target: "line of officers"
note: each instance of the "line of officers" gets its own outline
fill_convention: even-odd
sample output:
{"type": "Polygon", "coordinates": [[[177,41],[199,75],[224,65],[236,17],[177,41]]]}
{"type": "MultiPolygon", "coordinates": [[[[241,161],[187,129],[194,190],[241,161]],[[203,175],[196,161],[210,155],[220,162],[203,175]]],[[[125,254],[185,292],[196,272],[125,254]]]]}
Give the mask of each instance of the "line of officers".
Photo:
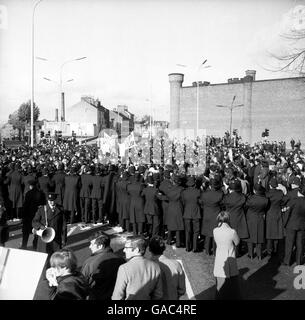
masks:
{"type": "MultiPolygon", "coordinates": [[[[59,164],[56,172],[51,177],[46,167],[42,169],[39,179],[31,171],[26,175],[28,179],[27,184],[30,191],[26,192],[23,203],[23,247],[27,246],[28,236],[31,228],[36,226],[33,221],[39,210],[41,219],[44,215],[43,204],[50,203],[46,201],[51,193],[51,201],[58,212],[64,212],[63,229],[56,233],[62,235],[62,241],[58,241],[60,246],[66,243],[66,223],[73,223],[79,220],[86,222],[109,222],[114,225],[118,224],[125,230],[135,234],[160,235],[167,238],[167,244],[176,243],[176,247],[185,247],[186,251],[199,252],[198,242],[201,236],[205,237],[204,246],[205,253],[210,255],[215,253],[215,244],[213,240],[213,229],[217,226],[216,217],[221,210],[229,211],[231,227],[237,231],[242,243],[246,243],[249,258],[254,259],[254,247],[259,260],[263,255],[263,246],[266,242],[267,254],[277,254],[280,240],[285,239],[285,251],[284,264],[290,265],[293,250],[296,246],[296,264],[302,264],[305,230],[305,189],[299,177],[294,177],[285,196],[276,177],[270,178],[267,190],[259,182],[254,184],[253,194],[246,195],[243,193],[241,179],[233,178],[224,184],[221,175],[214,175],[204,184],[201,177],[179,175],[169,170],[159,171],[143,166],[118,167],[112,164],[106,169],[103,165],[76,167],[70,167],[67,174],[64,170],[64,166],[59,164]]],[[[10,173],[11,183],[15,182],[10,173]]],[[[242,245],[237,250],[241,253],[242,245]]]]}

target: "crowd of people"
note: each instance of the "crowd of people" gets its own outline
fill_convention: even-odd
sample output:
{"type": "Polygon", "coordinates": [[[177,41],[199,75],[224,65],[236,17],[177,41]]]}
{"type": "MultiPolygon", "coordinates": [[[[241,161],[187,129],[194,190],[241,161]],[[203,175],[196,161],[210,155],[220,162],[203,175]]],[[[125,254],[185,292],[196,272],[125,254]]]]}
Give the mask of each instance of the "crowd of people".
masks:
{"type": "MultiPolygon", "coordinates": [[[[195,175],[189,163],[173,160],[172,164],[106,163],[99,162],[97,147],[83,145],[72,147],[66,144],[56,145],[39,145],[33,148],[26,146],[14,150],[2,149],[0,156],[1,168],[0,179],[0,229],[2,246],[8,239],[7,220],[22,219],[22,249],[27,248],[29,236],[33,228],[37,231],[49,226],[55,229],[56,233],[54,240],[49,243],[42,242],[40,237],[34,236],[33,248],[48,253],[50,258],[50,264],[56,266],[68,257],[73,261],[73,256],[67,253],[54,257],[53,254],[64,247],[67,241],[67,224],[76,222],[91,223],[108,223],[114,226],[120,225],[124,231],[132,232],[135,237],[141,237],[130,247],[142,257],[146,247],[144,239],[159,239],[177,247],[183,247],[187,251],[199,252],[203,250],[208,255],[217,255],[221,232],[215,232],[215,228],[228,225],[236,234],[229,233],[230,245],[234,242],[234,255],[228,258],[245,254],[251,259],[262,259],[265,252],[269,255],[277,255],[280,242],[284,247],[283,264],[288,265],[292,264],[292,252],[296,249],[296,262],[299,266],[303,261],[305,226],[305,156],[299,144],[288,151],[282,143],[269,143],[265,141],[251,146],[239,143],[232,145],[223,139],[210,138],[206,145],[205,172],[195,175]],[[228,217],[219,218],[219,213],[226,213],[228,217]],[[204,238],[204,249],[200,246],[204,238]]],[[[128,266],[118,266],[118,273],[112,298],[124,299],[133,294],[123,287],[129,280],[123,279],[129,271],[128,266]]],[[[158,272],[144,260],[141,264],[157,277],[158,272]]],[[[161,298],[158,288],[159,280],[155,279],[155,297],[161,298]]],[[[229,263],[222,258],[219,263],[224,264],[229,263]]],[[[129,248],[125,246],[126,257],[129,248]]]]}

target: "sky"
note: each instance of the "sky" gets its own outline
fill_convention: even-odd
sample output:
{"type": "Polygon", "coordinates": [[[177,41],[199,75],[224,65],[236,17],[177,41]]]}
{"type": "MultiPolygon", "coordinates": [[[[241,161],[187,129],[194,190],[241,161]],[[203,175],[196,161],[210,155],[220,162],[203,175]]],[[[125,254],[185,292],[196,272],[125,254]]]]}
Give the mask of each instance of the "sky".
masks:
{"type": "MultiPolygon", "coordinates": [[[[229,78],[242,78],[247,70],[256,70],[256,80],[280,78],[299,75],[290,73],[278,72],[278,61],[270,57],[270,53],[277,54],[289,49],[289,44],[281,37],[293,24],[296,18],[296,12],[303,16],[303,12],[295,10],[304,8],[305,0],[153,0],[42,0],[36,7],[34,23],[35,34],[34,38],[35,56],[47,60],[35,59],[34,99],[40,110],[40,119],[55,120],[55,110],[60,104],[60,72],[63,62],[70,61],[62,67],[62,79],[66,100],[66,110],[72,105],[80,101],[81,96],[88,95],[98,98],[105,107],[112,109],[121,104],[127,105],[130,111],[140,117],[152,109],[155,120],[169,120],[169,107],[170,99],[168,74],[177,72],[185,74],[183,86],[191,85],[193,81],[208,81],[212,83],[224,83],[229,78]],[[200,64],[207,59],[205,65],[199,69],[200,64]],[[82,57],[87,57],[81,60],[74,60],[82,57]]],[[[20,105],[31,98],[31,32],[33,7],[37,0],[0,0],[0,122],[6,122],[10,114],[17,110],[20,105]]]]}

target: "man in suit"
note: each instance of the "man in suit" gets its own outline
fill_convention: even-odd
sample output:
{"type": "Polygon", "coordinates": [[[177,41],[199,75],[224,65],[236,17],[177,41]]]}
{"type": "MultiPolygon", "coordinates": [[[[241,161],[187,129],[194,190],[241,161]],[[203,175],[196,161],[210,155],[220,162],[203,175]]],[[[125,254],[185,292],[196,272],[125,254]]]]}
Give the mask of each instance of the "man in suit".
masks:
{"type": "Polygon", "coordinates": [[[292,252],[295,243],[296,247],[296,264],[301,266],[302,262],[304,248],[305,228],[305,187],[304,185],[299,193],[298,191],[298,197],[293,199],[288,202],[288,206],[287,217],[284,225],[286,230],[285,249],[285,255],[283,265],[290,265],[292,252]]]}
{"type": "Polygon", "coordinates": [[[124,248],[124,252],[128,261],[119,267],[115,287],[112,296],[112,300],[156,300],[161,299],[163,295],[161,273],[159,265],[151,260],[144,258],[144,255],[146,250],[147,244],[144,238],[139,236],[135,236],[127,240],[124,248]]]}
{"type": "MultiPolygon", "coordinates": [[[[44,193],[37,188],[37,180],[32,179],[28,181],[29,189],[25,196],[23,207],[22,226],[22,244],[21,248],[26,250],[28,241],[32,228],[32,221],[39,207],[46,204],[45,197],[44,193]]],[[[38,236],[34,234],[33,245],[33,249],[36,250],[37,246],[38,236]]]]}
{"type": "Polygon", "coordinates": [[[88,166],[84,168],[84,170],[81,175],[81,183],[80,196],[81,214],[81,218],[82,222],[88,222],[89,220],[89,212],[91,205],[91,200],[90,196],[92,187],[92,179],[91,170],[89,166],[88,166]]]}
{"type": "Polygon", "coordinates": [[[90,288],[89,296],[89,300],[111,300],[111,296],[115,285],[117,274],[119,266],[126,262],[124,259],[114,254],[112,249],[110,246],[110,238],[102,233],[96,232],[90,239],[90,245],[89,247],[92,253],[92,254],[83,264],[81,272],[87,278],[90,288]]]}
{"type": "Polygon", "coordinates": [[[179,300],[180,297],[184,295],[186,291],[185,280],[185,274],[183,269],[181,265],[177,260],[168,258],[163,254],[166,248],[164,240],[160,236],[152,237],[149,243],[149,249],[152,255],[152,260],[159,264],[161,271],[162,282],[163,294],[162,300],[179,300]]]}

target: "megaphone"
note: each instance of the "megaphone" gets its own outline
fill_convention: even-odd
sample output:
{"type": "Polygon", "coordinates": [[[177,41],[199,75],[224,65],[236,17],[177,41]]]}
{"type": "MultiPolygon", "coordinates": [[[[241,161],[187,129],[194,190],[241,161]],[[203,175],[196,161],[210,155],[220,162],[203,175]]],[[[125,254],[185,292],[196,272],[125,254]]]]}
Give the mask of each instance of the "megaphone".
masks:
{"type": "Polygon", "coordinates": [[[32,231],[33,234],[36,235],[40,236],[42,241],[46,243],[48,243],[54,240],[55,236],[55,231],[54,229],[50,227],[45,227],[47,228],[37,230],[33,228],[32,231]]]}

